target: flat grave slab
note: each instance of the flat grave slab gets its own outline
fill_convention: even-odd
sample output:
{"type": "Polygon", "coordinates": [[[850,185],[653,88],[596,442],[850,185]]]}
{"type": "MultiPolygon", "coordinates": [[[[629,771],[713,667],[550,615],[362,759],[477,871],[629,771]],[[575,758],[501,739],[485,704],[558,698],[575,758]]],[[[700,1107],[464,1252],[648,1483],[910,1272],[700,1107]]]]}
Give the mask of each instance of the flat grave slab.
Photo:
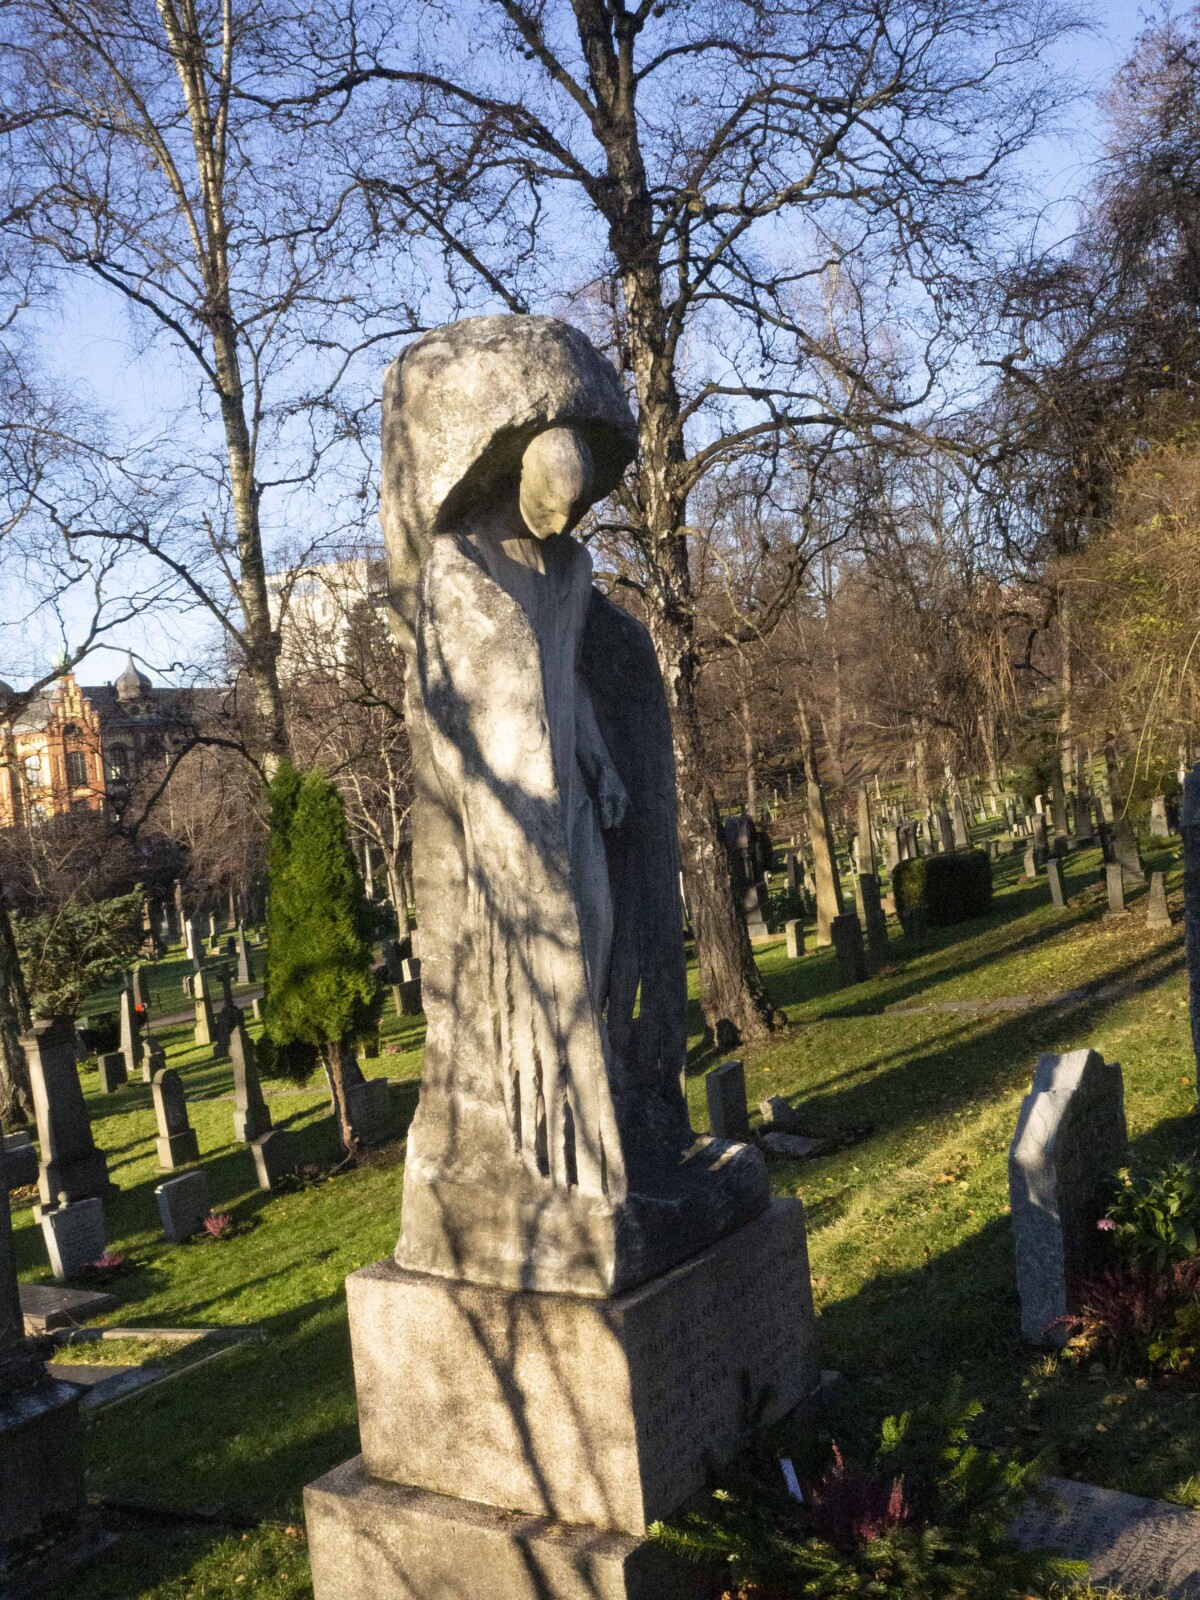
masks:
{"type": "Polygon", "coordinates": [[[156,1381],[162,1375],[162,1368],[147,1366],[100,1363],[64,1363],[55,1361],[51,1366],[51,1373],[57,1379],[83,1386],[86,1391],[80,1402],[81,1409],[87,1410],[156,1381]]]}
{"type": "Polygon", "coordinates": [[[118,1303],[117,1296],[100,1291],[74,1289],[63,1285],[38,1285],[21,1283],[18,1288],[26,1335],[37,1335],[85,1321],[114,1309],[118,1303]]]}
{"type": "Polygon", "coordinates": [[[1024,1548],[1055,1548],[1069,1558],[1086,1561],[1091,1583],[1100,1588],[1114,1588],[1133,1596],[1159,1595],[1164,1600],[1200,1600],[1200,1511],[1063,1479],[1046,1478],[1043,1486],[1056,1498],[1058,1505],[1029,1507],[1011,1528],[1014,1538],[1024,1548]]]}

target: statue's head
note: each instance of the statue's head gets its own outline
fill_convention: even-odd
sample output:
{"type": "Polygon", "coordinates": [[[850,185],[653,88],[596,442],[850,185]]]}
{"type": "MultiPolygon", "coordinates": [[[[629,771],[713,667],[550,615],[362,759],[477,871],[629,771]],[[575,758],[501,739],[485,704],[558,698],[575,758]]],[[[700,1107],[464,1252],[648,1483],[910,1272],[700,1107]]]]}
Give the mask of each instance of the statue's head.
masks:
{"type": "Polygon", "coordinates": [[[410,643],[418,576],[437,534],[461,529],[475,508],[515,497],[522,522],[535,537],[546,538],[572,529],[588,507],[612,491],[636,451],[637,428],[617,372],[579,330],[553,317],[497,316],[469,319],[432,331],[408,346],[386,372],[383,397],[381,513],[389,557],[394,623],[402,643],[410,643]]]}

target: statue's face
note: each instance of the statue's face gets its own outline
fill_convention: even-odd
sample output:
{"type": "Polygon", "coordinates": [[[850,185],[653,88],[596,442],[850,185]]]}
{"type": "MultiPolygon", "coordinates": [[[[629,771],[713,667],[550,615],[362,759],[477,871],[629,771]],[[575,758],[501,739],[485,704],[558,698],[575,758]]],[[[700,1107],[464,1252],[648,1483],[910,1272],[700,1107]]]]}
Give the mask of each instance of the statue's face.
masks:
{"type": "Polygon", "coordinates": [[[568,531],[576,525],[592,501],[594,470],[590,450],[583,436],[573,427],[556,427],[538,434],[527,447],[522,458],[519,495],[520,512],[526,527],[536,538],[543,539],[568,531]]]}

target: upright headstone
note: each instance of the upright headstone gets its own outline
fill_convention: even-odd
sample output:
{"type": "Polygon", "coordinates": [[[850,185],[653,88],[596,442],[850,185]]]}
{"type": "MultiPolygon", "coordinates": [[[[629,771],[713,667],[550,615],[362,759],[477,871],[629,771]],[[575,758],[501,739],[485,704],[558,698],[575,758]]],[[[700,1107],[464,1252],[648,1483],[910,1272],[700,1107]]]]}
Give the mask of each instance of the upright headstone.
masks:
{"type": "Polygon", "coordinates": [[[1185,955],[1188,972],[1191,1029],[1198,1088],[1200,1090],[1200,763],[1187,772],[1183,785],[1180,821],[1180,832],[1183,844],[1185,944],[1185,955]]]}
{"type": "Polygon", "coordinates": [[[798,867],[797,856],[795,850],[788,850],[785,855],[785,870],[788,894],[793,895],[797,892],[800,881],[800,872],[798,867]]]}
{"type": "Polygon", "coordinates": [[[1124,891],[1124,876],[1122,868],[1119,863],[1108,863],[1105,869],[1108,903],[1106,915],[1110,917],[1122,916],[1126,914],[1124,891]]]}
{"type": "Polygon", "coordinates": [[[938,848],[940,853],[952,853],[955,847],[953,826],[947,806],[943,803],[938,806],[937,816],[938,848]]]}
{"type": "Polygon", "coordinates": [[[254,980],[253,969],[244,927],[240,922],[236,931],[237,971],[236,976],[238,984],[242,986],[251,984],[254,980]]]}
{"type": "MultiPolygon", "coordinates": [[[[80,1389],[52,1378],[44,1362],[47,1342],[25,1338],[13,1248],[7,1182],[0,1153],[0,1552],[29,1537],[36,1538],[44,1525],[65,1524],[64,1535],[85,1512],[84,1453],[78,1410],[80,1389]]],[[[53,1546],[43,1559],[49,1567],[54,1557],[53,1546]]]]}
{"type": "Polygon", "coordinates": [[[143,1058],[142,1069],[143,1082],[147,1084],[152,1083],[157,1074],[167,1068],[165,1049],[160,1042],[151,1038],[147,1042],[146,1050],[143,1058]]]}
{"type": "Polygon", "coordinates": [[[865,786],[859,789],[857,822],[858,870],[859,874],[875,874],[877,867],[872,827],[870,799],[867,790],[865,786]]]}
{"type": "Polygon", "coordinates": [[[838,968],[844,980],[850,982],[863,981],[867,975],[862,927],[856,914],[844,913],[831,921],[830,930],[838,968]]]}
{"type": "Polygon", "coordinates": [[[970,831],[965,807],[961,795],[955,791],[953,798],[953,833],[955,849],[961,851],[970,849],[971,845],[970,831]]]}
{"type": "Polygon", "coordinates": [[[1037,813],[1032,819],[1032,837],[1036,860],[1039,866],[1045,863],[1049,854],[1046,819],[1044,813],[1037,813]]]}
{"type": "Polygon", "coordinates": [[[867,950],[873,963],[878,964],[886,960],[888,949],[888,937],[886,916],[883,910],[879,881],[876,875],[864,874],[859,877],[857,899],[862,908],[862,925],[865,933],[867,950]]]}
{"type": "Polygon", "coordinates": [[[249,1143],[262,1138],[271,1128],[272,1120],[264,1098],[255,1062],[253,1044],[240,1017],[230,1032],[229,1051],[233,1065],[235,1103],[234,1124],[234,1136],[238,1141],[249,1143]]]}
{"type": "Polygon", "coordinates": [[[114,1092],[125,1084],[128,1076],[125,1057],[121,1051],[100,1053],[97,1060],[101,1091],[106,1094],[114,1092]]]}
{"type": "Polygon", "coordinates": [[[894,825],[884,828],[883,843],[885,865],[889,874],[894,872],[900,860],[904,858],[905,851],[902,842],[902,831],[899,826],[894,825]]]}
{"type": "Polygon", "coordinates": [[[1085,796],[1077,792],[1073,798],[1075,836],[1080,845],[1094,839],[1094,830],[1092,820],[1091,809],[1085,796]]]}
{"type": "Polygon", "coordinates": [[[1167,813],[1166,798],[1160,794],[1152,799],[1149,822],[1149,831],[1152,838],[1169,839],[1170,831],[1167,813]]]}
{"type": "Polygon", "coordinates": [[[270,1192],[283,1178],[292,1176],[297,1165],[298,1155],[293,1135],[287,1130],[273,1128],[260,1138],[252,1142],[250,1147],[255,1165],[256,1180],[260,1189],[270,1192]]]}
{"type": "Polygon", "coordinates": [[[174,1069],[169,1068],[155,1076],[151,1086],[158,1133],[156,1141],[156,1151],[160,1169],[168,1170],[199,1159],[197,1135],[190,1125],[182,1082],[174,1069]]]}
{"type": "Polygon", "coordinates": [[[748,1141],[750,1134],[744,1067],[742,1061],[728,1061],[712,1069],[705,1075],[705,1090],[712,1134],[717,1138],[737,1142],[748,1141]]]}
{"type": "Polygon", "coordinates": [[[184,925],[184,937],[186,953],[195,972],[201,971],[203,967],[203,954],[201,950],[198,931],[193,921],[189,918],[184,925]]]}
{"type": "Polygon", "coordinates": [[[216,1025],[209,991],[207,974],[202,970],[198,970],[195,977],[193,988],[195,1006],[195,1018],[194,1039],[197,1046],[214,1044],[217,1037],[216,1025]]]}
{"type": "Polygon", "coordinates": [[[1051,857],[1046,864],[1046,872],[1049,885],[1052,904],[1056,909],[1064,909],[1066,902],[1066,892],[1061,865],[1057,858],[1051,857]]]}
{"type": "Polygon", "coordinates": [[[142,1057],[141,1021],[135,1008],[133,996],[130,989],[122,989],[120,997],[120,1051],[124,1059],[127,1076],[135,1076],[140,1068],[142,1057]]]}
{"type": "Polygon", "coordinates": [[[40,1205],[44,1207],[104,1196],[111,1191],[105,1156],[95,1147],[75,1058],[74,1029],[69,1019],[59,1018],[49,1022],[35,1022],[30,1033],[21,1039],[29,1070],[41,1158],[38,1180],[40,1205]]]}
{"type": "Polygon", "coordinates": [[[1165,889],[1165,873],[1161,871],[1151,873],[1147,910],[1146,925],[1148,929],[1159,929],[1172,926],[1165,889]]]}
{"type": "Polygon", "coordinates": [[[233,999],[231,974],[228,966],[222,966],[216,974],[221,991],[221,1000],[214,1019],[214,1059],[222,1059],[228,1055],[231,1031],[240,1019],[241,1013],[233,999]]]}
{"type": "Polygon", "coordinates": [[[799,960],[804,955],[804,931],[803,922],[798,919],[792,919],[785,923],[786,950],[789,960],[799,960]]]}
{"type": "Polygon", "coordinates": [[[203,1231],[210,1208],[207,1175],[201,1170],[196,1170],[166,1181],[156,1186],[154,1191],[164,1234],[168,1242],[178,1244],[203,1231]]]}
{"type": "Polygon", "coordinates": [[[1117,1064],[1107,1064],[1094,1050],[1078,1050],[1065,1055],[1042,1055],[1038,1061],[1030,1094],[1023,1101],[1009,1156],[1009,1185],[1023,1337],[1038,1345],[1064,1345],[1067,1333],[1053,1325],[1073,1309],[1079,1283],[1103,1268],[1103,1236],[1096,1227],[1104,1212],[1111,1179],[1128,1157],[1121,1071],[1117,1064]]]}
{"type": "Polygon", "coordinates": [[[103,1206],[101,1199],[94,1198],[41,1209],[40,1224],[53,1275],[60,1283],[74,1278],[104,1254],[106,1242],[103,1206]]]}
{"type": "Polygon", "coordinates": [[[1026,880],[1031,880],[1037,876],[1038,868],[1038,863],[1036,847],[1031,843],[1025,851],[1023,862],[1023,875],[1026,880]]]}
{"type": "Polygon", "coordinates": [[[150,1010],[148,985],[145,966],[139,965],[131,972],[130,983],[135,1007],[140,1013],[143,1027],[148,1020],[150,1010]]]}

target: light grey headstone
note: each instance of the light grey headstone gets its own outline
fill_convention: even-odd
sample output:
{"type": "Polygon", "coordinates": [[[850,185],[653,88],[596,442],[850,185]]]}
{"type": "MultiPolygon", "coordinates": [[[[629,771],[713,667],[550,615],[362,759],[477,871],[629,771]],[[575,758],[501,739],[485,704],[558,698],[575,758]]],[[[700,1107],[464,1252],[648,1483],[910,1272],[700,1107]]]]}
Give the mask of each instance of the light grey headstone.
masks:
{"type": "Polygon", "coordinates": [[[1151,874],[1150,885],[1147,907],[1146,927],[1150,929],[1158,929],[1172,926],[1165,888],[1165,874],[1159,870],[1151,874]]]}
{"type": "Polygon", "coordinates": [[[1025,852],[1023,866],[1023,874],[1026,880],[1036,878],[1038,869],[1036,847],[1030,844],[1025,852]]]}
{"type": "Polygon", "coordinates": [[[764,1130],[791,1133],[801,1133],[803,1126],[802,1118],[788,1100],[781,1096],[770,1096],[759,1102],[759,1111],[764,1124],[764,1130]]]}
{"type": "Polygon", "coordinates": [[[169,1068],[155,1075],[151,1085],[158,1132],[156,1147],[159,1167],[169,1170],[179,1165],[198,1160],[199,1156],[197,1137],[189,1122],[183,1086],[178,1073],[169,1068]]]}
{"type": "Polygon", "coordinates": [[[1103,1236],[1095,1226],[1104,1213],[1110,1179],[1127,1159],[1127,1141],[1121,1069],[1091,1049],[1061,1055],[1043,1054],[1038,1061],[1030,1094],[1024,1099],[1009,1154],[1009,1186],[1023,1337],[1037,1345],[1063,1345],[1066,1331],[1051,1326],[1072,1309],[1071,1296],[1078,1282],[1097,1271],[1103,1263],[1103,1236]]]}
{"type": "Polygon", "coordinates": [[[60,1281],[72,1278],[104,1254],[106,1241],[103,1205],[98,1197],[42,1209],[40,1219],[43,1236],[54,1277],[60,1281]]]}
{"type": "Polygon", "coordinates": [[[1046,864],[1046,874],[1049,885],[1052,904],[1056,908],[1061,909],[1065,907],[1066,901],[1066,893],[1061,866],[1057,859],[1049,858],[1046,864]]]}
{"type": "Polygon", "coordinates": [[[154,1192],[164,1233],[168,1241],[177,1244],[203,1231],[205,1218],[209,1215],[210,1207],[207,1177],[203,1171],[196,1170],[166,1181],[156,1186],[154,1192]]]}
{"type": "Polygon", "coordinates": [[[1053,1498],[1048,1505],[1031,1502],[1011,1528],[1012,1539],[1024,1550],[1057,1549],[1067,1558],[1086,1562],[1090,1584],[1102,1592],[1115,1591],[1128,1596],[1155,1595],[1164,1600],[1200,1600],[1200,1511],[1069,1480],[1045,1478],[1041,1487],[1053,1498]]]}
{"type": "Polygon", "coordinates": [[[1151,837],[1165,839],[1170,837],[1170,831],[1167,814],[1165,797],[1160,795],[1152,798],[1149,822],[1149,829],[1151,837]]]}
{"type": "Polygon", "coordinates": [[[705,1087],[711,1130],[715,1138],[744,1143],[750,1136],[744,1067],[742,1061],[723,1062],[705,1075],[705,1087]]]}
{"type": "Polygon", "coordinates": [[[1126,914],[1124,891],[1124,872],[1119,862],[1107,863],[1105,869],[1108,903],[1107,916],[1122,916],[1126,914]]]}
{"type": "Polygon", "coordinates": [[[148,1039],[142,1065],[142,1075],[144,1083],[152,1083],[156,1075],[166,1069],[167,1062],[164,1048],[160,1042],[153,1039],[148,1039]]]}
{"type": "Polygon", "coordinates": [[[350,1087],[346,1095],[349,1120],[356,1137],[366,1146],[384,1142],[390,1131],[391,1119],[388,1080],[384,1078],[371,1078],[350,1087]]]}
{"type": "Polygon", "coordinates": [[[803,922],[798,919],[792,919],[785,923],[786,948],[788,957],[793,960],[800,959],[804,953],[804,931],[803,922]]]}
{"type": "Polygon", "coordinates": [[[234,1138],[242,1142],[253,1142],[267,1133],[271,1127],[271,1117],[262,1092],[256,1064],[253,1043],[239,1018],[230,1033],[229,1050],[233,1066],[235,1103],[234,1124],[234,1138]]]}
{"type": "Polygon", "coordinates": [[[95,1147],[75,1057],[75,1033],[68,1019],[59,1019],[49,1022],[35,1022],[30,1033],[20,1038],[28,1063],[41,1157],[39,1180],[40,1203],[45,1206],[59,1205],[64,1194],[68,1202],[101,1197],[110,1190],[105,1156],[95,1147]]]}

